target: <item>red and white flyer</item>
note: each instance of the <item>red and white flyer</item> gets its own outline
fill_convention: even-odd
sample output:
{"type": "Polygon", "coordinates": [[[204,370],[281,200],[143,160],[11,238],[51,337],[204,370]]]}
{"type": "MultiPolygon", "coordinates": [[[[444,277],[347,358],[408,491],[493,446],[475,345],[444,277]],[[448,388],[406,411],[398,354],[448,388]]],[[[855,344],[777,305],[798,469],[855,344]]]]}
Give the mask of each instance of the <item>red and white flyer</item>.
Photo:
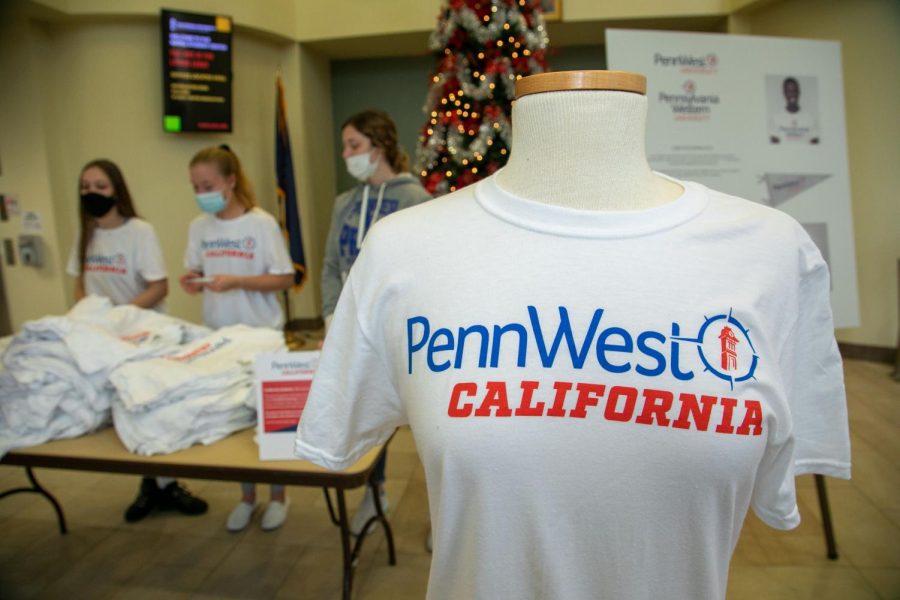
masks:
{"type": "Polygon", "coordinates": [[[293,449],[297,426],[302,415],[319,358],[319,351],[266,353],[257,356],[255,362],[255,377],[258,418],[257,423],[257,439],[260,460],[294,460],[293,449]]]}

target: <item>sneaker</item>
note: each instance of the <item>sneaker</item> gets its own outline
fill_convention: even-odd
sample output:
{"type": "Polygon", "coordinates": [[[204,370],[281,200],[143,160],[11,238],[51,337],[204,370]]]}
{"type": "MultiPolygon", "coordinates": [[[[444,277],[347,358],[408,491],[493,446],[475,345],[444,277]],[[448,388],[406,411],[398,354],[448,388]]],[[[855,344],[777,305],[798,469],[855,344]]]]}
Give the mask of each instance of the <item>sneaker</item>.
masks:
{"type": "Polygon", "coordinates": [[[289,499],[284,502],[274,501],[270,501],[267,506],[262,517],[260,525],[262,530],[268,531],[276,529],[282,526],[286,519],[288,511],[289,499]]]}
{"type": "Polygon", "coordinates": [[[159,492],[158,508],[161,510],[176,510],[187,515],[197,515],[205,513],[208,508],[207,502],[193,495],[176,481],[171,483],[159,492]]]}
{"type": "Polygon", "coordinates": [[[242,501],[233,509],[228,518],[226,524],[227,531],[238,532],[246,528],[250,521],[256,509],[257,505],[248,503],[242,501]]]}
{"type": "Polygon", "coordinates": [[[157,505],[159,497],[160,491],[156,484],[155,480],[151,478],[143,478],[140,485],[138,495],[134,501],[125,512],[124,517],[127,522],[136,522],[141,520],[147,516],[157,505]]]}
{"type": "MultiPolygon", "coordinates": [[[[364,497],[351,521],[350,528],[352,534],[356,536],[360,536],[366,524],[371,518],[377,515],[372,488],[367,486],[364,497]]],[[[386,513],[388,509],[388,502],[386,493],[382,487],[379,493],[380,504],[383,512],[386,513]]]]}

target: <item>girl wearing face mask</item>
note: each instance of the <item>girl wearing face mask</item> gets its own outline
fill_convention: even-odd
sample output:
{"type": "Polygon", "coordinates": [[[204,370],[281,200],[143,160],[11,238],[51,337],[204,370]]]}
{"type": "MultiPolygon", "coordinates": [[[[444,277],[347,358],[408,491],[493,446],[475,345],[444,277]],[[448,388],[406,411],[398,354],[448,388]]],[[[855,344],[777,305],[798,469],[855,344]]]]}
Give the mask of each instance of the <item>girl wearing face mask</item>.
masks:
{"type": "MultiPolygon", "coordinates": [[[[184,291],[190,294],[203,293],[203,314],[206,325],[215,328],[238,324],[282,330],[284,318],[276,293],[293,285],[293,265],[285,246],[284,238],[277,222],[270,214],[256,206],[255,195],[236,155],[225,145],[203,149],[190,161],[190,177],[201,214],[190,223],[188,245],[184,259],[188,272],[179,278],[184,291]]],[[[257,507],[256,486],[251,483],[242,483],[242,499],[228,517],[226,525],[229,531],[240,531],[248,525],[257,507]]],[[[266,530],[276,529],[284,523],[287,515],[287,502],[284,486],[272,485],[270,501],[262,517],[261,527],[266,530]]]]}
{"type": "Polygon", "coordinates": [[[66,272],[75,277],[75,299],[79,300],[90,293],[107,297],[115,304],[132,304],[145,308],[160,308],[168,290],[166,272],[158,240],[152,225],[137,217],[129,191],[119,168],[112,161],[102,159],[92,161],[83,167],[79,180],[80,210],[80,233],[71,250],[66,272]]]}
{"type": "MultiPolygon", "coordinates": [[[[367,110],[350,117],[341,125],[342,153],[348,172],[359,181],[358,185],[338,196],[335,202],[326,247],[321,279],[323,302],[323,315],[327,331],[345,281],[369,230],[377,220],[396,211],[422,203],[431,197],[416,178],[408,172],[409,159],[398,143],[396,125],[385,112],[378,110],[367,110]]],[[[358,536],[366,522],[376,514],[371,489],[367,486],[365,495],[351,522],[351,531],[358,536]]],[[[384,493],[384,458],[373,471],[372,480],[379,489],[382,507],[387,510],[387,499],[384,493]]]]}
{"type": "MultiPolygon", "coordinates": [[[[114,305],[131,304],[144,308],[163,309],[163,301],[168,291],[166,271],[158,239],[152,226],[137,216],[127,185],[119,168],[110,160],[101,159],[90,162],[82,168],[79,180],[80,210],[80,233],[71,250],[66,271],[75,278],[75,300],[90,294],[108,297],[114,305]]],[[[195,516],[206,512],[208,503],[194,496],[173,478],[157,477],[143,477],[137,498],[125,511],[125,521],[138,522],[155,509],[176,511],[195,516]]]]}

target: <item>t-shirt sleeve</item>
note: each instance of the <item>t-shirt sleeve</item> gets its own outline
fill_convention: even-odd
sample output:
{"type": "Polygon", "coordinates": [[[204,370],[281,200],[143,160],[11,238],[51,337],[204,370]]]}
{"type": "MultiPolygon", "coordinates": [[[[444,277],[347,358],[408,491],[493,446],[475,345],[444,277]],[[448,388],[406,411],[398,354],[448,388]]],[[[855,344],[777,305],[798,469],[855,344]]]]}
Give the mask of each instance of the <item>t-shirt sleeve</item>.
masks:
{"type": "Polygon", "coordinates": [[[148,282],[155,282],[166,278],[167,274],[162,254],[160,243],[153,227],[148,224],[140,236],[137,268],[138,272],[143,279],[148,282]]]}
{"type": "Polygon", "coordinates": [[[66,272],[70,275],[76,277],[80,276],[80,267],[78,257],[78,251],[80,239],[80,236],[76,236],[72,244],[68,258],[66,272]]]}
{"type": "Polygon", "coordinates": [[[795,436],[794,464],[797,475],[815,473],[846,479],[850,478],[850,447],[846,397],[841,356],[834,335],[834,327],[829,293],[830,283],[828,269],[817,248],[804,231],[800,254],[801,280],[797,296],[796,319],[787,337],[779,361],[784,375],[795,436]]]}
{"type": "Polygon", "coordinates": [[[268,274],[274,274],[279,275],[294,273],[293,263],[288,253],[284,236],[280,228],[274,218],[266,218],[265,245],[265,269],[268,274]]]}
{"type": "Polygon", "coordinates": [[[751,506],[755,514],[769,526],[779,529],[791,529],[800,524],[800,517],[796,499],[794,460],[794,440],[790,415],[784,410],[777,408],[768,417],[766,429],[769,433],[766,449],[758,467],[751,499],[751,506]]]}
{"type": "Polygon", "coordinates": [[[200,224],[196,221],[192,221],[189,227],[188,238],[188,242],[184,257],[184,266],[189,270],[199,272],[203,272],[203,265],[202,254],[200,245],[201,241],[201,231],[200,224]]]}
{"type": "Polygon", "coordinates": [[[327,468],[338,470],[351,466],[373,447],[386,442],[396,428],[406,422],[397,390],[391,378],[384,354],[366,335],[360,323],[356,297],[351,276],[337,305],[333,323],[328,334],[306,406],[299,425],[295,448],[296,455],[327,468]]]}

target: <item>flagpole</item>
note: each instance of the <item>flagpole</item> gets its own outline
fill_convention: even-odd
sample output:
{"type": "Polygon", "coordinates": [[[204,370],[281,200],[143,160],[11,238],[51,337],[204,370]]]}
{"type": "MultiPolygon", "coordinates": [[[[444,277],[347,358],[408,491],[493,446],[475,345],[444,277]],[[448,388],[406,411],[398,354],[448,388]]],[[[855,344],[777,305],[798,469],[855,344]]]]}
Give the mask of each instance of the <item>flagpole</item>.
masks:
{"type": "MultiPolygon", "coordinates": [[[[280,194],[276,194],[279,214],[279,220],[282,230],[286,230],[287,223],[286,208],[280,194]]],[[[292,313],[289,290],[285,288],[282,292],[284,300],[286,316],[286,328],[289,328],[292,318],[292,313]]]]}

